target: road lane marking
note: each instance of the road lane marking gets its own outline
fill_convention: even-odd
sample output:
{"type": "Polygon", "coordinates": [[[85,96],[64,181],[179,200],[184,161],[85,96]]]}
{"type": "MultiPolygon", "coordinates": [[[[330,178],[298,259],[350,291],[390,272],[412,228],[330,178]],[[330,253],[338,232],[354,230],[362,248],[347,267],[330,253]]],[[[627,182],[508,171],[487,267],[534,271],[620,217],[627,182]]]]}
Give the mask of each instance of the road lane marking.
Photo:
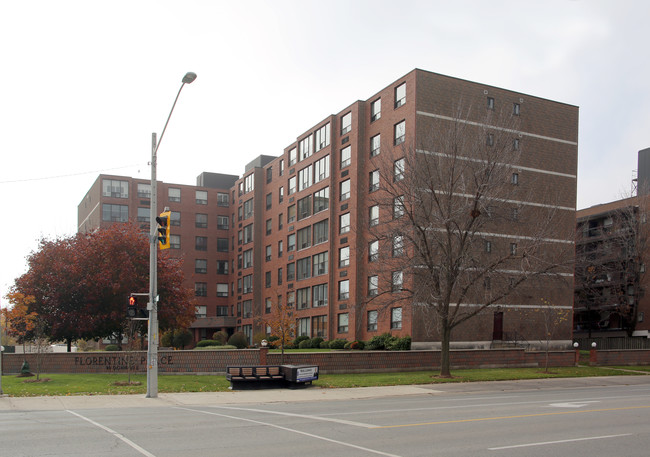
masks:
{"type": "Polygon", "coordinates": [[[267,410],[250,408],[237,407],[215,406],[210,406],[214,408],[254,412],[261,413],[272,414],[290,417],[307,418],[305,419],[332,422],[352,426],[367,428],[375,428],[376,425],[341,419],[331,418],[327,417],[294,413],[267,410]]]}
{"type": "Polygon", "coordinates": [[[230,419],[253,423],[278,429],[325,441],[347,447],[371,453],[388,457],[401,457],[401,456],[380,451],[329,438],[322,436],[313,434],[290,428],[277,425],[272,423],[268,423],[251,419],[243,418],[209,411],[180,407],[174,407],[174,408],[193,412],[222,417],[230,419]]]}
{"type": "Polygon", "coordinates": [[[571,402],[553,403],[549,404],[550,407],[567,408],[578,408],[586,406],[589,404],[594,403],[599,403],[599,401],[585,401],[581,402],[571,402]]]}
{"type": "Polygon", "coordinates": [[[131,447],[139,452],[143,455],[147,457],[156,457],[155,455],[149,452],[135,443],[119,433],[111,429],[88,418],[75,412],[70,410],[66,410],[67,412],[80,418],[105,431],[113,435],[117,438],[121,440],[131,447]]]}
{"type": "Polygon", "coordinates": [[[493,451],[497,450],[501,450],[519,448],[539,446],[558,444],[583,441],[604,439],[622,437],[626,436],[630,436],[633,434],[620,434],[618,435],[610,435],[590,437],[579,438],[562,440],[532,443],[523,444],[490,448],[487,449],[493,451]]]}
{"type": "Polygon", "coordinates": [[[401,424],[372,427],[376,429],[381,429],[407,427],[431,425],[438,425],[460,423],[464,423],[484,421],[497,420],[515,419],[537,417],[572,414],[580,414],[597,412],[618,411],[624,410],[645,409],[650,408],[650,406],[638,406],[588,410],[555,412],[520,415],[477,418],[453,420],[407,424],[401,424]]]}

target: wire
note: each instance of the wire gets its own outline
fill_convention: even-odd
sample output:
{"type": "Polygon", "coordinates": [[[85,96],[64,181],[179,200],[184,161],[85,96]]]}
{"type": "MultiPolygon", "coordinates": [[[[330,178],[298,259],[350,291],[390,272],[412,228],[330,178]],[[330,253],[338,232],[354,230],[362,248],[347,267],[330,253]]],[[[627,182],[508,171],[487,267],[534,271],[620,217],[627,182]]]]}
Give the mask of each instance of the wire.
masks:
{"type": "Polygon", "coordinates": [[[140,163],[118,167],[110,168],[100,170],[86,171],[82,172],[63,175],[59,175],[46,177],[32,178],[20,179],[14,180],[0,181],[0,184],[16,183],[23,182],[36,181],[53,179],[57,179],[88,174],[102,173],[103,172],[122,169],[129,168],[143,165],[140,163]]]}

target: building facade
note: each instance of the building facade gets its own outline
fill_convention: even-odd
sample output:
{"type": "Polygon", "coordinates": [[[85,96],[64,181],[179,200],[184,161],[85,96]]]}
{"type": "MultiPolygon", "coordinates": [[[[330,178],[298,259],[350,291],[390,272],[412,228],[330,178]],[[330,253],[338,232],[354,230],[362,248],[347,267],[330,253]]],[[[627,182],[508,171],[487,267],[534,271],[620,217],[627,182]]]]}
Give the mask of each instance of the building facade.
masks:
{"type": "MultiPolygon", "coordinates": [[[[242,176],[219,188],[161,184],[161,196],[173,188],[184,192],[180,202],[160,200],[160,205],[181,213],[180,249],[185,255],[188,281],[205,303],[205,314],[198,307],[195,339],[201,339],[222,328],[244,331],[252,343],[254,335],[265,334],[278,302],[290,306],[297,334],[327,339],[367,340],[384,332],[411,336],[421,344],[435,344],[439,337],[424,330],[408,301],[394,301],[388,308],[375,305],[372,298],[385,288],[384,281],[409,281],[397,275],[387,279],[378,272],[381,246],[373,244],[372,228],[394,219],[394,214],[374,203],[374,195],[388,184],[380,171],[381,163],[391,163],[396,176],[406,172],[401,161],[407,144],[417,150],[423,139],[452,119],[458,103],[463,102],[468,114],[463,121],[469,126],[483,128],[479,121],[487,111],[506,111],[518,120],[517,130],[503,129],[522,152],[511,166],[522,187],[529,189],[527,200],[503,203],[523,208],[552,206],[559,214],[559,226],[572,234],[575,221],[578,107],[416,69],[365,100],[360,100],[327,117],[296,137],[279,156],[260,156],[247,165],[242,176]],[[533,196],[550,188],[562,190],[552,205],[533,196]],[[199,232],[206,234],[208,246],[202,257],[196,252],[201,244],[199,232]],[[208,206],[195,203],[195,192],[207,193],[208,206]],[[197,226],[198,214],[207,214],[208,226],[197,226]],[[213,207],[212,202],[227,201],[227,205],[213,207]],[[213,225],[213,217],[224,223],[213,225]]],[[[485,313],[459,328],[453,337],[458,345],[483,346],[515,330],[531,339],[540,340],[539,322],[529,316],[547,291],[540,287],[505,301],[493,312],[485,313]]],[[[137,217],[145,200],[132,193],[146,182],[102,175],[79,207],[79,230],[87,230],[118,219],[137,217]],[[128,182],[131,203],[127,204],[111,190],[123,188],[110,180],[128,182]],[[112,189],[103,193],[100,186],[112,189]]],[[[528,229],[511,222],[496,224],[490,235],[496,245],[510,248],[519,239],[525,239],[528,229]]],[[[563,309],[571,310],[572,290],[554,292],[550,299],[563,309]]],[[[570,323],[559,332],[557,339],[566,343],[571,337],[570,323]]],[[[573,243],[572,236],[548,242],[573,243]]]]}

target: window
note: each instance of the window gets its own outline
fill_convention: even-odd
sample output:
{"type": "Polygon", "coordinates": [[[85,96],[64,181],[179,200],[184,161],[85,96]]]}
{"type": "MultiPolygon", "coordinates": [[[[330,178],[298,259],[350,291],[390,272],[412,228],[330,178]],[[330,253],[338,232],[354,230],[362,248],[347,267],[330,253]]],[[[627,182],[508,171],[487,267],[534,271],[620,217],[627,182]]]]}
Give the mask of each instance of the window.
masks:
{"type": "Polygon", "coordinates": [[[203,282],[196,282],[195,285],[195,296],[204,297],[208,296],[207,295],[207,283],[203,282]]]}
{"type": "Polygon", "coordinates": [[[486,143],[487,146],[494,146],[494,135],[492,134],[487,134],[486,143]]]}
{"type": "Polygon", "coordinates": [[[298,172],[298,191],[302,191],[312,185],[313,180],[312,173],[312,166],[307,166],[309,167],[304,168],[298,172]]]}
{"type": "Polygon", "coordinates": [[[319,222],[313,225],[313,245],[314,245],[328,241],[328,236],[329,232],[328,225],[328,219],[319,222]]]}
{"type": "Polygon", "coordinates": [[[198,318],[203,318],[207,316],[207,307],[205,306],[195,306],[195,317],[198,318]]]}
{"type": "Polygon", "coordinates": [[[379,244],[378,239],[374,241],[370,242],[368,246],[368,258],[369,262],[373,262],[377,260],[378,260],[379,250],[379,244]]]}
{"type": "Polygon", "coordinates": [[[254,208],[253,203],[253,199],[248,199],[250,200],[245,201],[243,205],[243,218],[244,220],[248,219],[252,217],[254,208]]]}
{"type": "Polygon", "coordinates": [[[137,196],[140,198],[151,198],[151,186],[150,184],[138,183],[137,186],[137,196]]]}
{"type": "Polygon", "coordinates": [[[271,271],[267,271],[266,273],[265,271],[265,286],[266,288],[270,288],[272,283],[272,275],[271,271]]]}
{"type": "Polygon", "coordinates": [[[228,313],[228,311],[229,307],[227,306],[217,306],[217,316],[221,317],[230,315],[228,313]]]}
{"type": "Polygon", "coordinates": [[[491,278],[488,276],[487,275],[484,279],[484,287],[486,290],[490,290],[491,288],[491,278]]]}
{"type": "Polygon", "coordinates": [[[396,235],[393,237],[392,244],[392,256],[395,257],[399,257],[403,255],[404,253],[404,240],[403,235],[396,235]]]}
{"type": "Polygon", "coordinates": [[[284,199],[284,188],[282,185],[279,189],[279,194],[278,192],[279,199],[279,203],[282,203],[284,199]]]}
{"type": "Polygon", "coordinates": [[[485,242],[485,252],[487,253],[491,253],[492,249],[491,241],[487,240],[485,242]]]}
{"type": "Polygon", "coordinates": [[[102,204],[102,221],[121,222],[128,222],[128,206],[126,205],[102,204]]]}
{"type": "Polygon", "coordinates": [[[318,160],[314,163],[314,183],[317,183],[329,177],[329,167],[330,169],[329,160],[329,155],[326,156],[318,160]]]}
{"type": "Polygon", "coordinates": [[[372,102],[371,103],[370,110],[371,118],[371,122],[376,121],[374,120],[380,119],[381,115],[381,99],[378,99],[372,102]]]}
{"type": "Polygon", "coordinates": [[[268,193],[266,196],[266,210],[268,210],[272,208],[272,193],[268,193]]]}
{"type": "MultiPolygon", "coordinates": [[[[244,318],[250,318],[252,315],[252,300],[246,300],[242,302],[243,313],[242,316],[244,318]]],[[[247,334],[248,336],[250,333],[250,329],[247,334]]],[[[247,327],[249,326],[245,326],[243,327],[247,327]]]]}
{"type": "Polygon", "coordinates": [[[518,151],[520,148],[520,140],[519,138],[515,138],[513,141],[513,150],[518,151]]]}
{"type": "Polygon", "coordinates": [[[401,329],[402,327],[402,309],[401,307],[391,308],[391,329],[401,329]]]}
{"type": "Polygon", "coordinates": [[[172,235],[174,234],[170,235],[170,248],[173,249],[181,249],[181,239],[180,235],[172,235]]]}
{"type": "Polygon", "coordinates": [[[228,230],[229,228],[229,217],[227,216],[217,216],[217,229],[222,230],[228,230]]]}
{"type": "Polygon", "coordinates": [[[170,225],[173,226],[181,226],[181,212],[171,211],[170,218],[170,225]]]}
{"type": "Polygon", "coordinates": [[[297,180],[296,176],[292,176],[294,177],[289,178],[288,183],[288,195],[290,195],[296,192],[296,184],[297,180]]]}
{"type": "Polygon", "coordinates": [[[519,177],[518,173],[512,173],[511,179],[511,183],[514,185],[518,185],[518,180],[519,182],[518,175],[519,177]]]}
{"type": "Polygon", "coordinates": [[[272,307],[272,303],[270,298],[266,298],[265,301],[265,313],[268,314],[271,312],[272,307]]]}
{"type": "Polygon", "coordinates": [[[266,182],[267,184],[271,182],[272,180],[273,173],[272,171],[272,167],[270,167],[266,169],[266,182]]]}
{"type": "Polygon", "coordinates": [[[197,213],[195,216],[195,227],[198,228],[207,228],[208,226],[208,216],[207,214],[203,214],[197,213]]]}
{"type": "Polygon", "coordinates": [[[379,219],[379,207],[378,205],[374,205],[369,208],[369,226],[372,227],[378,225],[379,219]]]}
{"type": "Polygon", "coordinates": [[[321,253],[317,254],[312,257],[313,263],[313,267],[312,271],[314,277],[323,275],[327,274],[328,270],[328,251],[321,253]]]}
{"type": "Polygon", "coordinates": [[[279,213],[278,218],[278,230],[281,230],[283,227],[283,213],[279,213]]]}
{"type": "Polygon", "coordinates": [[[229,197],[228,193],[223,193],[219,192],[218,194],[217,192],[217,206],[224,207],[228,207],[229,205],[229,197]]]}
{"type": "Polygon", "coordinates": [[[217,297],[228,297],[228,284],[226,283],[220,283],[216,285],[217,293],[217,297]]]}
{"type": "Polygon", "coordinates": [[[311,194],[297,201],[297,216],[298,220],[302,220],[311,215],[311,208],[312,210],[311,201],[311,194]]]}
{"type": "Polygon", "coordinates": [[[351,146],[348,146],[341,150],[340,155],[340,168],[342,169],[350,165],[351,163],[351,146]]]}
{"type": "Polygon", "coordinates": [[[124,198],[128,198],[128,182],[126,181],[107,179],[102,179],[102,197],[124,198]]]}
{"type": "Polygon", "coordinates": [[[303,160],[311,156],[313,151],[312,146],[313,148],[312,139],[312,134],[299,142],[299,150],[300,160],[303,160]]]}
{"type": "Polygon", "coordinates": [[[487,108],[493,110],[495,109],[495,101],[493,97],[487,97],[487,108]]]}
{"type": "Polygon", "coordinates": [[[349,299],[349,280],[341,280],[343,281],[339,281],[338,286],[339,290],[338,295],[339,300],[345,300],[349,299]]]}
{"type": "Polygon", "coordinates": [[[181,200],[181,189],[179,188],[169,188],[168,191],[168,200],[171,202],[180,202],[181,200]]]}
{"type": "Polygon", "coordinates": [[[297,231],[297,245],[299,250],[307,248],[311,246],[311,226],[307,226],[297,231]]]}
{"type": "Polygon", "coordinates": [[[267,245],[265,248],[265,259],[266,261],[270,261],[272,257],[272,247],[271,245],[267,245]]]}
{"type": "Polygon", "coordinates": [[[400,181],[404,179],[404,167],[405,165],[404,158],[403,158],[396,160],[394,163],[393,171],[394,175],[393,178],[395,182],[400,181]]]}
{"type": "Polygon", "coordinates": [[[207,191],[197,191],[199,190],[195,191],[195,196],[196,204],[203,205],[207,205],[208,203],[208,195],[207,191]]]}
{"type": "Polygon", "coordinates": [[[311,336],[311,332],[310,327],[311,318],[307,317],[306,318],[302,318],[298,319],[298,329],[297,327],[298,336],[311,336]]]}
{"type": "Polygon", "coordinates": [[[290,223],[294,222],[296,219],[296,205],[292,205],[288,207],[288,217],[287,222],[290,223]]]}
{"type": "Polygon", "coordinates": [[[243,277],[243,292],[244,294],[253,292],[252,291],[252,275],[247,275],[243,277]]]}
{"type": "Polygon", "coordinates": [[[265,224],[266,226],[266,235],[270,235],[272,232],[272,219],[267,219],[265,224]]]}
{"type": "Polygon", "coordinates": [[[315,150],[318,151],[322,149],[330,144],[330,124],[328,123],[322,127],[315,132],[315,150]]]}
{"type": "Polygon", "coordinates": [[[250,174],[244,178],[244,193],[246,193],[250,192],[254,190],[254,174],[250,174]]]}
{"type": "Polygon", "coordinates": [[[327,314],[322,316],[316,316],[312,317],[312,337],[321,337],[327,340],[327,314]]]}
{"type": "Polygon", "coordinates": [[[329,187],[326,187],[316,192],[312,195],[314,196],[313,201],[313,212],[314,214],[329,208],[329,187]]]}
{"type": "Polygon", "coordinates": [[[294,166],[297,161],[297,150],[296,148],[292,148],[289,152],[289,166],[294,166]]]}
{"type": "Polygon", "coordinates": [[[226,260],[218,260],[217,263],[217,274],[223,275],[227,275],[228,273],[229,267],[228,269],[229,262],[226,260]]]}
{"type": "Polygon", "coordinates": [[[244,245],[253,241],[253,224],[248,224],[250,225],[245,226],[243,230],[243,239],[244,245]]]}
{"type": "Polygon", "coordinates": [[[295,233],[293,234],[289,234],[287,237],[287,251],[290,252],[295,250],[296,246],[296,235],[295,233]]]}
{"type": "Polygon", "coordinates": [[[403,196],[399,196],[394,198],[393,207],[393,216],[395,219],[399,218],[404,215],[405,210],[403,201],[404,197],[403,196]]]}
{"type": "Polygon", "coordinates": [[[350,231],[350,213],[346,213],[339,216],[339,230],[340,234],[346,233],[350,231]]]}
{"type": "Polygon", "coordinates": [[[296,261],[296,266],[297,280],[307,279],[311,277],[311,257],[305,257],[307,258],[300,259],[296,261]]]}
{"type": "Polygon", "coordinates": [[[227,238],[217,238],[217,252],[228,252],[229,248],[229,243],[227,238]]]}
{"type": "Polygon", "coordinates": [[[370,138],[370,156],[373,157],[379,154],[380,152],[380,134],[378,134],[370,138]]]}
{"type": "Polygon", "coordinates": [[[397,108],[405,104],[406,100],[406,84],[405,82],[395,88],[395,108],[397,108]]]}
{"type": "Polygon", "coordinates": [[[513,221],[517,221],[518,219],[518,209],[517,207],[513,207],[511,210],[511,220],[513,221]]]}
{"type": "Polygon", "coordinates": [[[207,260],[205,259],[195,259],[195,273],[200,274],[206,274],[207,272],[207,260]]]}
{"type": "Polygon", "coordinates": [[[401,271],[396,271],[392,272],[392,291],[394,292],[401,291],[403,286],[403,272],[401,271]]]}
{"type": "Polygon", "coordinates": [[[150,208],[148,208],[138,207],[137,212],[137,221],[140,222],[144,222],[149,223],[150,221],[150,212],[151,212],[150,208]]]}
{"type": "Polygon", "coordinates": [[[328,302],[328,284],[321,284],[319,285],[313,286],[312,291],[312,299],[313,307],[318,307],[327,306],[328,302]]]}
{"type": "Polygon", "coordinates": [[[374,310],[370,311],[368,311],[367,316],[367,330],[370,331],[376,331],[377,329],[378,311],[374,310]]]}
{"type": "Polygon", "coordinates": [[[510,254],[512,255],[516,255],[517,249],[517,243],[510,243],[510,254]]]}
{"type": "Polygon", "coordinates": [[[279,176],[283,176],[285,168],[284,161],[284,159],[281,159],[279,163],[279,176]]]}
{"type": "Polygon", "coordinates": [[[368,296],[376,296],[378,293],[378,277],[377,275],[373,275],[368,277],[368,296]]]}
{"type": "Polygon", "coordinates": [[[278,243],[278,257],[282,257],[283,255],[283,240],[279,240],[278,243]]]}
{"type": "Polygon", "coordinates": [[[518,103],[514,103],[513,106],[513,115],[520,115],[520,104],[518,103]]]}
{"type": "Polygon", "coordinates": [[[196,236],[198,237],[195,237],[195,250],[203,251],[207,251],[207,247],[208,241],[207,237],[200,236],[196,236]]]}
{"type": "Polygon", "coordinates": [[[348,331],[349,314],[347,313],[340,313],[342,314],[338,314],[338,333],[347,333],[348,331]]]}
{"type": "Polygon", "coordinates": [[[248,249],[243,252],[243,267],[244,269],[249,268],[253,266],[253,251],[252,249],[248,249]]]}
{"type": "Polygon", "coordinates": [[[348,179],[340,183],[340,201],[344,201],[350,198],[350,180],[348,179]]]}
{"type": "MultiPolygon", "coordinates": [[[[291,263],[287,264],[287,281],[293,281],[295,278],[295,263],[291,263]]],[[[291,303],[291,301],[288,302],[291,303]]]]}
{"type": "Polygon", "coordinates": [[[369,192],[371,192],[375,191],[379,189],[379,170],[374,170],[369,173],[369,192]]]}
{"type": "Polygon", "coordinates": [[[282,285],[283,283],[283,268],[278,268],[277,271],[277,283],[278,285],[282,285]]]}
{"type": "Polygon", "coordinates": [[[351,112],[348,112],[348,113],[342,116],[341,119],[341,135],[345,135],[351,131],[351,112]]]}
{"type": "Polygon", "coordinates": [[[347,247],[343,247],[339,248],[339,268],[343,268],[349,266],[350,256],[350,250],[349,246],[345,246],[347,247]]]}
{"type": "Polygon", "coordinates": [[[405,139],[405,122],[404,120],[394,125],[394,144],[397,145],[404,143],[405,139]]]}
{"type": "Polygon", "coordinates": [[[310,295],[310,287],[302,288],[296,291],[296,309],[306,309],[310,307],[311,298],[310,295]]]}

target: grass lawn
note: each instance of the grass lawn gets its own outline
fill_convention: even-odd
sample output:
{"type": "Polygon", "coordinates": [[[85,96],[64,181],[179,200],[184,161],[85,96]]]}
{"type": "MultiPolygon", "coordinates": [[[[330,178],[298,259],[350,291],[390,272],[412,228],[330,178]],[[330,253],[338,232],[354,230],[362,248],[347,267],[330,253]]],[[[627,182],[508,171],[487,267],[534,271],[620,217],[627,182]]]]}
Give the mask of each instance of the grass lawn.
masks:
{"type": "MultiPolygon", "coordinates": [[[[453,378],[449,379],[438,378],[438,371],[349,374],[323,374],[314,382],[315,386],[323,388],[363,387],[378,386],[425,384],[455,382],[466,382],[575,377],[641,375],[627,370],[644,371],[650,373],[650,367],[596,367],[582,366],[570,367],[550,368],[548,374],[539,368],[487,369],[457,370],[452,371],[453,378]]],[[[5,394],[12,396],[42,396],[146,394],[146,374],[131,375],[131,381],[140,382],[140,385],[116,385],[116,383],[125,384],[129,377],[124,374],[41,374],[41,379],[50,379],[44,382],[35,382],[35,377],[28,378],[12,376],[2,376],[2,387],[5,394]]],[[[223,375],[160,375],[158,381],[158,389],[160,393],[183,392],[205,392],[228,391],[229,384],[223,375]]]]}

